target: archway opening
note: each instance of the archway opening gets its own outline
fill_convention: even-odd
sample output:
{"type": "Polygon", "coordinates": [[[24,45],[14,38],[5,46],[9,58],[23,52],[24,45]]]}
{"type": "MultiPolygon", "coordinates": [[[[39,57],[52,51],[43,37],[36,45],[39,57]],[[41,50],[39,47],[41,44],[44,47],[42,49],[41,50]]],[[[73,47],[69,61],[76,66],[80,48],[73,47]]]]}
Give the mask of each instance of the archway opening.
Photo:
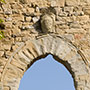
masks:
{"type": "Polygon", "coordinates": [[[46,58],[37,60],[36,62],[32,64],[30,68],[26,71],[20,83],[19,89],[17,90],[75,90],[74,83],[72,76],[70,73],[63,64],[57,62],[52,56],[53,55],[48,55],[46,58]]]}

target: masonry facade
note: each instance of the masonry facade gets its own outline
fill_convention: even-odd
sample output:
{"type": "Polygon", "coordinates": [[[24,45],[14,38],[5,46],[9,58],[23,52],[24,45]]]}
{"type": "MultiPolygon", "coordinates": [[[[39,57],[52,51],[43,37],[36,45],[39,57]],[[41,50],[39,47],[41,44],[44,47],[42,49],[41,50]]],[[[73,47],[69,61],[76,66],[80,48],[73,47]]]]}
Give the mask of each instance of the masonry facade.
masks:
{"type": "Polygon", "coordinates": [[[1,32],[2,31],[4,31],[5,38],[1,39],[0,42],[0,90],[18,90],[19,84],[22,77],[25,71],[37,60],[45,57],[49,54],[51,54],[54,58],[56,60],[64,65],[72,75],[74,81],[74,85],[76,90],[90,90],[90,1],[88,0],[6,0],[6,4],[1,3],[0,12],[0,16],[4,21],[0,26],[1,32]],[[1,26],[4,26],[3,29],[1,26]]]}

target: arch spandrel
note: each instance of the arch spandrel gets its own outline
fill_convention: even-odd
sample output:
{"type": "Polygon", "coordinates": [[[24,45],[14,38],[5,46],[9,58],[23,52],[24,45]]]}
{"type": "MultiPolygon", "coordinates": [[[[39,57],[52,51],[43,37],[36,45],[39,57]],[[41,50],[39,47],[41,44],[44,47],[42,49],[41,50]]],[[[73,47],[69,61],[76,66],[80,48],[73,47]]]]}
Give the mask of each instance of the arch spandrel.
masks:
{"type": "Polygon", "coordinates": [[[51,35],[47,35],[47,36],[38,37],[35,39],[30,40],[26,41],[24,45],[13,57],[9,64],[8,64],[4,73],[5,73],[3,77],[2,78],[3,85],[4,87],[7,86],[13,90],[17,90],[19,89],[15,87],[19,87],[20,80],[24,73],[36,60],[44,57],[48,55],[48,54],[52,54],[55,59],[59,62],[65,65],[68,70],[69,70],[72,75],[73,79],[74,77],[74,82],[76,90],[80,90],[81,87],[83,89],[81,90],[85,90],[85,88],[87,88],[85,84],[87,83],[85,83],[87,79],[83,78],[79,78],[83,76],[84,77],[88,77],[90,78],[86,65],[82,58],[77,51],[77,48],[67,41],[65,40],[61,37],[55,36],[55,37],[51,35]],[[79,80],[80,79],[82,80],[79,80]]]}

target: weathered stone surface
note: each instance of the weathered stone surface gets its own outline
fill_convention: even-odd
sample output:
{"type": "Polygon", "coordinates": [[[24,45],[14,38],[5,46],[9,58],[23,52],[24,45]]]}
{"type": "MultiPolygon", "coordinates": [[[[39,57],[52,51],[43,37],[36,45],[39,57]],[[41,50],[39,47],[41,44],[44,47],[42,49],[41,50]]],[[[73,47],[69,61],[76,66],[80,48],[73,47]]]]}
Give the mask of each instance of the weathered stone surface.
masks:
{"type": "Polygon", "coordinates": [[[88,6],[89,7],[84,7],[83,10],[85,14],[90,15],[90,7],[88,6]]]}
{"type": "Polygon", "coordinates": [[[27,57],[23,52],[19,52],[19,56],[25,60],[27,60],[25,61],[29,63],[30,62],[30,58],[27,57]]]}
{"type": "Polygon", "coordinates": [[[26,68],[26,64],[23,63],[14,59],[11,61],[11,64],[19,68],[22,68],[24,71],[26,68]]]}
{"type": "Polygon", "coordinates": [[[33,14],[35,10],[33,9],[35,8],[26,8],[26,12],[23,12],[27,15],[33,14]]]}
{"type": "Polygon", "coordinates": [[[82,22],[87,22],[89,19],[89,15],[85,15],[83,16],[79,16],[75,19],[78,21],[84,23],[82,22]]]}
{"type": "Polygon", "coordinates": [[[1,3],[3,4],[0,8],[0,18],[4,20],[3,25],[0,24],[0,36],[2,31],[4,32],[5,38],[1,39],[0,40],[0,81],[3,82],[3,86],[0,82],[0,90],[7,90],[9,89],[14,90],[18,90],[20,80],[24,73],[35,60],[46,56],[48,54],[52,54],[53,56],[58,62],[63,63],[70,72],[72,75],[75,82],[75,86],[76,90],[90,90],[90,0],[6,0],[6,4],[1,3]]]}
{"type": "Polygon", "coordinates": [[[0,57],[4,55],[4,51],[0,51],[0,57]]]}
{"type": "Polygon", "coordinates": [[[87,32],[83,29],[79,29],[71,28],[72,29],[67,29],[65,30],[66,32],[71,34],[74,33],[85,33],[87,32]]]}
{"type": "Polygon", "coordinates": [[[0,81],[0,90],[3,90],[3,85],[0,81]]]}
{"type": "Polygon", "coordinates": [[[25,21],[30,22],[32,18],[30,17],[25,17],[25,21]]]}
{"type": "Polygon", "coordinates": [[[81,28],[81,26],[78,22],[74,22],[70,24],[70,28],[77,28],[75,29],[81,28]]]}
{"type": "Polygon", "coordinates": [[[32,18],[33,22],[34,23],[38,22],[40,18],[38,17],[34,17],[32,18]]]}
{"type": "Polygon", "coordinates": [[[9,87],[4,87],[4,90],[9,90],[9,87]]]}
{"type": "Polygon", "coordinates": [[[44,17],[43,15],[41,19],[41,23],[42,31],[45,33],[50,32],[54,32],[55,28],[55,15],[51,13],[52,14],[45,14],[44,17]]]}
{"type": "Polygon", "coordinates": [[[66,5],[71,6],[78,5],[79,4],[79,0],[66,0],[66,5]]]}
{"type": "Polygon", "coordinates": [[[51,6],[53,7],[57,6],[64,7],[65,3],[65,0],[50,0],[51,6]]]}

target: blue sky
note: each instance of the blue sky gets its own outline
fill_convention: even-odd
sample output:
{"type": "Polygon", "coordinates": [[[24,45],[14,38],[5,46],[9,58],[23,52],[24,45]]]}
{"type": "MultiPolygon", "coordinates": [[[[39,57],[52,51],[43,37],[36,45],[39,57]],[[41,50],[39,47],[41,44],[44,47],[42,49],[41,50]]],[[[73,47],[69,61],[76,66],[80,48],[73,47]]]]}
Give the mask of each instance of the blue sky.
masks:
{"type": "Polygon", "coordinates": [[[38,60],[26,71],[22,79],[21,80],[19,88],[19,90],[75,90],[74,85],[74,83],[71,75],[68,70],[64,67],[65,66],[59,63],[55,60],[53,58],[51,55],[48,55],[46,58],[38,60]]]}

